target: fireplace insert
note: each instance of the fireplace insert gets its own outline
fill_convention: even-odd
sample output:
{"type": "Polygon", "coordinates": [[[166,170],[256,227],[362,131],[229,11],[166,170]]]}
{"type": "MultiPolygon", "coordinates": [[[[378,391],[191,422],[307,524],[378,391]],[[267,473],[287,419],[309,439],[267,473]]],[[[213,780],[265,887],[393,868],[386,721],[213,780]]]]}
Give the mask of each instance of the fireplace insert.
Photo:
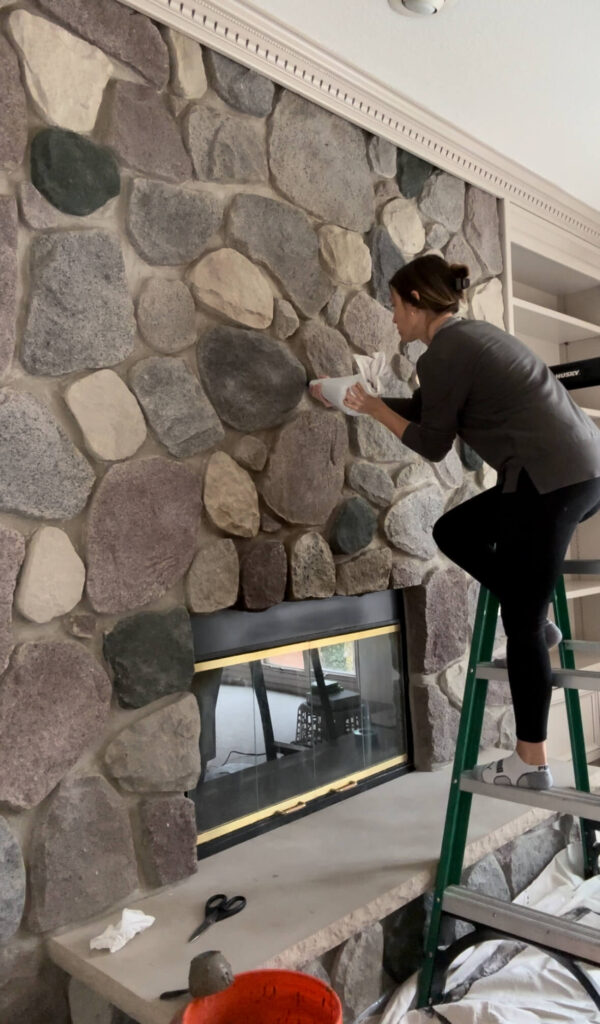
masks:
{"type": "Polygon", "coordinates": [[[187,794],[195,801],[199,856],[204,856],[412,769],[411,760],[402,592],[391,590],[360,596],[282,603],[262,612],[230,610],[192,618],[196,664],[193,688],[200,707],[202,772],[196,789],[187,794]]]}

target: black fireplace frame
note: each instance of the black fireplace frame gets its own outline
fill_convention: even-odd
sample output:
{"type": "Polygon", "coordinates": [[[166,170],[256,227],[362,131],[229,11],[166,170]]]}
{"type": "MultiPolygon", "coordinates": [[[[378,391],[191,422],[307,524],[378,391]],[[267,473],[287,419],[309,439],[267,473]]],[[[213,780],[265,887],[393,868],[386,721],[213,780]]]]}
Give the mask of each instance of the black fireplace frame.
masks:
{"type": "MultiPolygon", "coordinates": [[[[392,589],[356,596],[337,596],[324,600],[285,601],[261,612],[230,609],[205,615],[191,614],[195,666],[199,672],[201,664],[222,659],[315,640],[345,635],[387,626],[398,625],[403,641],[400,646],[402,676],[408,693],[409,673],[407,655],[405,610],[402,590],[392,589]],[[231,636],[236,637],[235,648],[231,643],[231,636]]],[[[251,838],[277,828],[414,770],[414,761],[409,701],[405,701],[407,755],[405,763],[388,768],[356,782],[349,791],[336,790],[310,800],[309,804],[286,810],[285,816],[276,814],[242,826],[235,830],[198,844],[197,855],[201,859],[251,838]]]]}

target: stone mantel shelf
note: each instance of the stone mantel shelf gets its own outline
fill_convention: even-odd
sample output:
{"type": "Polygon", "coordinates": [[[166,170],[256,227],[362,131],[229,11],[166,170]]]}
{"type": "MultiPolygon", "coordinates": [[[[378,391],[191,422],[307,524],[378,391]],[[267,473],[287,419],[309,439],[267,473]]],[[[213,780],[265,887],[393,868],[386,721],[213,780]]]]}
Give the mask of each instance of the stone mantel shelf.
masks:
{"type": "MultiPolygon", "coordinates": [[[[168,1024],[186,999],[162,1003],[157,997],[164,990],[186,987],[189,960],[205,949],[221,949],[237,973],[263,966],[297,969],[420,895],[433,885],[436,858],[440,846],[450,775],[450,767],[435,773],[416,772],[394,780],[199,862],[197,874],[181,883],[124,904],[156,916],[155,924],[115,954],[89,950],[89,940],[121,916],[119,908],[92,921],[47,939],[51,959],[142,1024],[168,1024]],[[241,914],[213,926],[193,945],[185,941],[201,917],[206,898],[216,892],[245,895],[249,903],[241,914]]],[[[500,801],[474,800],[465,864],[474,862],[546,818],[549,813],[500,801]]],[[[573,785],[570,764],[552,766],[558,785],[573,785]]],[[[592,769],[592,783],[600,784],[600,771],[592,769]]]]}

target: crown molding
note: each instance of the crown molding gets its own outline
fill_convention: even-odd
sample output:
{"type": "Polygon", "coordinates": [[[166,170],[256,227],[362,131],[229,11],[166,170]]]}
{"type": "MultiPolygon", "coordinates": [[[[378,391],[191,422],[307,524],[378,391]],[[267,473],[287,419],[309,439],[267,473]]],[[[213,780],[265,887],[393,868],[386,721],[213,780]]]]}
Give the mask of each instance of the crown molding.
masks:
{"type": "Polygon", "coordinates": [[[381,136],[419,157],[528,211],[600,250],[600,213],[539,176],[426,110],[349,63],[343,62],[333,53],[316,45],[258,9],[247,0],[120,0],[126,5],[197,40],[373,133],[381,136]]]}

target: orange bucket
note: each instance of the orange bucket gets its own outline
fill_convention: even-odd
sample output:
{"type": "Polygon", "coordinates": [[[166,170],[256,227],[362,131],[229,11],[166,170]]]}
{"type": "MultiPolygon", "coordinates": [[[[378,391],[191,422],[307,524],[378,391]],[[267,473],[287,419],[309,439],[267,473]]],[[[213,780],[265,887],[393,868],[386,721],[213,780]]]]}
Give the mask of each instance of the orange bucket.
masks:
{"type": "Polygon", "coordinates": [[[183,1015],[183,1024],[342,1024],[342,1008],[336,993],[323,982],[309,975],[285,970],[257,970],[238,974],[230,987],[220,993],[192,1001],[186,1008],[183,1015]]]}

